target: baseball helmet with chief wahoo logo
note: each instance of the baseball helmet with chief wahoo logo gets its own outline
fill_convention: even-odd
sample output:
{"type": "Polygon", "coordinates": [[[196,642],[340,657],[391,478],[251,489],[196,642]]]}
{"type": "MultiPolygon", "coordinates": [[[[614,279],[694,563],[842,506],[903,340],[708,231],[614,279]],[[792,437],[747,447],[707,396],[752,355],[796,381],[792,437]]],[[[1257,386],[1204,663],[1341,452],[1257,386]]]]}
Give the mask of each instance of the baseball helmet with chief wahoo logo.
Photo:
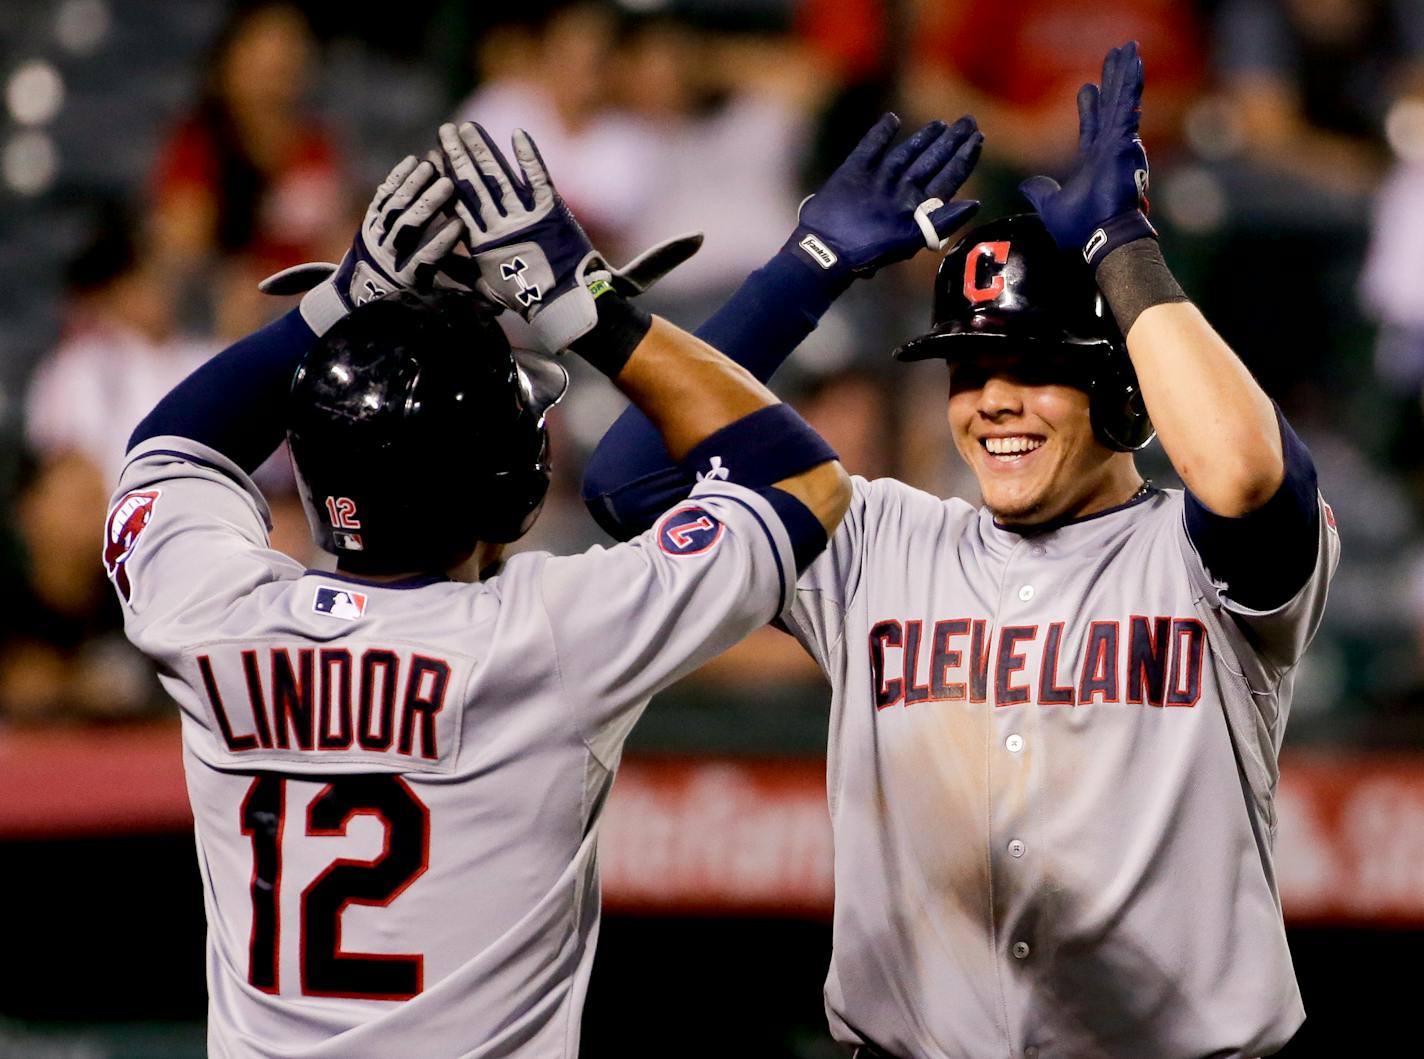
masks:
{"type": "Polygon", "coordinates": [[[998,349],[1059,354],[1067,350],[1075,370],[1070,380],[1088,392],[1095,437],[1113,451],[1134,451],[1147,445],[1155,436],[1123,338],[1087,267],[1059,249],[1036,214],[1022,214],[999,219],[970,230],[942,259],[935,281],[933,329],[903,344],[893,354],[898,361],[941,359],[951,362],[974,354],[998,349]]]}

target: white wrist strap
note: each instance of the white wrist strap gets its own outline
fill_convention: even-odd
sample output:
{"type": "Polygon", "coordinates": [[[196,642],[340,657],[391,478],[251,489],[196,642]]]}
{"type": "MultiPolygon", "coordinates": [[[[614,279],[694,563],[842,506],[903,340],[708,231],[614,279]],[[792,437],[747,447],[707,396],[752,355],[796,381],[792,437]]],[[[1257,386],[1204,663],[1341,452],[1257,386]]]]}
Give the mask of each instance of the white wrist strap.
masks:
{"type": "Polygon", "coordinates": [[[928,249],[936,251],[944,250],[949,240],[940,238],[929,218],[929,214],[943,206],[944,202],[937,197],[932,197],[919,204],[914,213],[914,217],[924,237],[928,249]]]}

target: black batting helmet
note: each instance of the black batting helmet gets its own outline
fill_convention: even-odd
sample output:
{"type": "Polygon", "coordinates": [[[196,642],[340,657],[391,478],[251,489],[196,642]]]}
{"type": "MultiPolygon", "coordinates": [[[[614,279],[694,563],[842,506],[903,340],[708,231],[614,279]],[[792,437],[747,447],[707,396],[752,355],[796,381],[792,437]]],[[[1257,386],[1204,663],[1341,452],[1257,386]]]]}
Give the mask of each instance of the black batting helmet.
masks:
{"type": "Polygon", "coordinates": [[[1082,383],[1089,394],[1091,419],[1096,438],[1114,451],[1134,451],[1151,442],[1154,433],[1124,340],[1088,270],[1077,260],[1059,250],[1037,214],[1022,214],[999,219],[972,229],[944,256],[935,279],[933,329],[901,346],[893,355],[902,362],[938,358],[951,361],[987,347],[1071,348],[1075,358],[1082,357],[1082,383]]]}
{"type": "Polygon", "coordinates": [[[518,360],[486,304],[475,295],[458,291],[400,292],[363,304],[333,326],[303,360],[293,380],[288,411],[288,439],[299,490],[317,543],[353,572],[381,573],[448,569],[467,558],[477,541],[509,543],[528,531],[542,506],[550,476],[545,414],[567,390],[567,373],[557,364],[521,353],[518,360]]]}

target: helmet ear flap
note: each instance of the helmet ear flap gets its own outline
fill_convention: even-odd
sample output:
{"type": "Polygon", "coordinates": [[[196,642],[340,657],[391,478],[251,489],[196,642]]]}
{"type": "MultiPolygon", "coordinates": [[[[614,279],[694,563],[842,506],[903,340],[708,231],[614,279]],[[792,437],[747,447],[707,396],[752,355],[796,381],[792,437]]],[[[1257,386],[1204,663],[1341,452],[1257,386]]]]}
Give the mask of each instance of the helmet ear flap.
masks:
{"type": "Polygon", "coordinates": [[[496,478],[489,484],[485,498],[484,513],[475,524],[475,538],[493,544],[509,544],[523,537],[532,526],[542,509],[550,481],[550,471],[546,467],[514,471],[496,478]]]}
{"type": "Polygon", "coordinates": [[[1130,452],[1142,449],[1153,440],[1155,434],[1137,378],[1130,365],[1124,366],[1127,356],[1125,349],[1113,349],[1105,358],[1105,364],[1095,375],[1090,392],[1090,414],[1095,436],[1105,447],[1118,452],[1130,452]]]}
{"type": "Polygon", "coordinates": [[[543,508],[551,478],[550,446],[548,434],[543,422],[543,412],[531,408],[522,416],[516,429],[520,439],[512,442],[512,451],[526,454],[510,464],[487,473],[484,486],[475,502],[479,505],[471,515],[470,526],[474,539],[490,543],[507,544],[520,539],[532,526],[543,508]]]}

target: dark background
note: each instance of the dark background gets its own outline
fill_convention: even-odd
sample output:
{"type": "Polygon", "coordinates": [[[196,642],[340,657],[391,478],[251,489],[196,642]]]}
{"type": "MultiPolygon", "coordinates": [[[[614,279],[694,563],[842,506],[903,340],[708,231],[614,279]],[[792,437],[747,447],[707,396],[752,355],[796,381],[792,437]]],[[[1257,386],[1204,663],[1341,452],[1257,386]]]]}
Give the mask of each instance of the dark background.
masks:
{"type": "MultiPolygon", "coordinates": [[[[6,0],[0,15],[0,747],[11,734],[49,728],[80,744],[97,732],[173,716],[145,662],[127,648],[96,544],[126,431],[191,361],[290,307],[254,295],[257,278],[298,260],[339,258],[373,186],[403,153],[423,151],[437,122],[498,103],[497,88],[542,92],[529,126],[553,164],[557,147],[577,162],[553,174],[602,249],[621,262],[655,239],[703,226],[707,248],[648,301],[675,322],[694,327],[782,242],[800,202],[884,108],[896,108],[908,126],[973,110],[989,138],[969,193],[985,202],[983,218],[1026,208],[1013,189],[1028,172],[1065,173],[1077,82],[1095,76],[1096,57],[1131,34],[1143,39],[1153,214],[1173,270],[1309,443],[1341,527],[1344,556],[1323,626],[1298,675],[1287,749],[1405,753],[1424,763],[1424,62],[1424,17],[1419,0],[676,0],[632,2],[405,0],[396,9],[324,2],[282,6],[229,85],[221,74],[259,5],[228,0],[6,0]],[[578,152],[577,129],[630,119],[648,163],[578,152]],[[303,143],[319,188],[261,156],[263,136],[303,143]],[[306,229],[272,221],[294,198],[318,211],[306,229]],[[634,210],[618,204],[625,186],[650,171],[673,174],[642,188],[634,210]],[[256,114],[251,136],[232,136],[233,114],[256,114]]],[[[204,1053],[203,917],[191,834],[0,840],[0,1057],[177,1059],[204,1053]]],[[[667,918],[606,915],[586,1014],[585,1055],[833,1056],[819,996],[829,950],[829,924],[793,918],[667,918]]],[[[891,365],[887,351],[928,324],[930,254],[855,286],[775,381],[854,471],[976,499],[944,434],[943,369],[891,365]]],[[[657,700],[633,738],[633,752],[824,754],[826,689],[794,644],[765,630],[657,700]]],[[[1417,1053],[1421,931],[1387,923],[1289,930],[1309,1018],[1287,1057],[1417,1053]]],[[[566,552],[603,541],[576,496],[583,459],[620,407],[585,375],[553,422],[557,477],[531,546],[566,552]]],[[[307,559],[306,528],[279,458],[260,481],[278,518],[273,545],[307,559]]],[[[1174,481],[1159,448],[1141,462],[1159,483],[1174,481]]],[[[96,808],[124,796],[95,788],[96,808]]]]}

